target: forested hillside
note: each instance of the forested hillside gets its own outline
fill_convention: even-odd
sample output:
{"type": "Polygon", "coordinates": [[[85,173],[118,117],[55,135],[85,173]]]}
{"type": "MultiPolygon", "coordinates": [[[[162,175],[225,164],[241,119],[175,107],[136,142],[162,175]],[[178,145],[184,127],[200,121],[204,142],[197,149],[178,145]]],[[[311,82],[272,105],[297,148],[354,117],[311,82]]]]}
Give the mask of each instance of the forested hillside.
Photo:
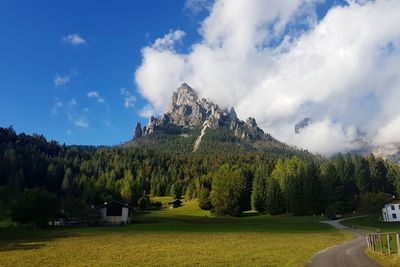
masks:
{"type": "Polygon", "coordinates": [[[43,187],[56,194],[60,201],[71,198],[78,199],[88,205],[97,204],[117,198],[138,207],[138,200],[147,195],[157,196],[172,195],[176,197],[199,198],[201,208],[212,209],[219,214],[229,214],[238,215],[243,211],[253,208],[275,214],[289,212],[295,215],[350,212],[357,209],[369,209],[377,201],[384,201],[392,195],[400,193],[400,169],[398,165],[370,156],[366,158],[359,156],[338,156],[331,160],[324,159],[303,151],[291,150],[265,150],[250,143],[241,142],[227,132],[216,129],[206,136],[198,151],[192,153],[193,137],[197,134],[184,136],[180,134],[168,135],[164,133],[154,134],[141,139],[140,143],[111,147],[64,146],[53,141],[49,142],[42,136],[34,135],[16,134],[12,128],[0,128],[0,190],[2,211],[6,210],[23,192],[25,188],[43,187]]]}

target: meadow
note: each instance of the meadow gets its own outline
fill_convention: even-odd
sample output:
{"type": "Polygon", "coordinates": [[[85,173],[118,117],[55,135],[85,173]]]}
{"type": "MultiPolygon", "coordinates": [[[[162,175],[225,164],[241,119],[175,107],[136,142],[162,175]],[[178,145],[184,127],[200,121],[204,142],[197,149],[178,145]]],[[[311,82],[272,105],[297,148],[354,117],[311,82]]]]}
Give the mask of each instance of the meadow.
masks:
{"type": "MultiPolygon", "coordinates": [[[[134,224],[118,227],[94,227],[33,229],[10,227],[0,227],[0,266],[152,266],[165,266],[169,265],[182,266],[304,266],[314,253],[328,247],[353,238],[351,234],[336,230],[327,225],[318,222],[321,217],[295,217],[287,215],[273,216],[249,212],[240,217],[215,217],[209,212],[198,209],[197,201],[185,201],[182,207],[174,209],[165,208],[136,215],[134,224]]],[[[157,198],[164,203],[170,198],[157,198]]]]}

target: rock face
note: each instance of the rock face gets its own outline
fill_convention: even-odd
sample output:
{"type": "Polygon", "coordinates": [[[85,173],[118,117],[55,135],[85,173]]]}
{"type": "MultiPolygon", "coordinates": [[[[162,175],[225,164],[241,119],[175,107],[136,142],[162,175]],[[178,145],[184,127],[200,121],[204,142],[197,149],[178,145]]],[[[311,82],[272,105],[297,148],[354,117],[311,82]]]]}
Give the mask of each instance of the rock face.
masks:
{"type": "Polygon", "coordinates": [[[142,130],[141,123],[138,122],[135,127],[134,130],[133,139],[137,139],[141,137],[142,135],[142,130]]]}
{"type": "Polygon", "coordinates": [[[301,130],[307,127],[312,123],[312,119],[307,117],[297,123],[295,126],[295,133],[298,134],[302,131],[301,130]]]}
{"type": "MultiPolygon", "coordinates": [[[[206,121],[208,127],[214,129],[221,127],[225,127],[234,132],[235,136],[246,139],[258,139],[266,136],[262,130],[258,127],[255,119],[250,117],[245,122],[238,119],[234,108],[226,109],[222,109],[217,105],[203,98],[200,99],[197,93],[188,85],[184,83],[174,92],[165,114],[160,118],[151,117],[147,125],[142,130],[142,135],[146,135],[154,133],[155,130],[164,126],[171,124],[181,127],[191,127],[202,126],[206,121]]],[[[136,125],[135,132],[139,133],[140,132],[136,125]]],[[[268,138],[272,139],[269,135],[268,138]]]]}

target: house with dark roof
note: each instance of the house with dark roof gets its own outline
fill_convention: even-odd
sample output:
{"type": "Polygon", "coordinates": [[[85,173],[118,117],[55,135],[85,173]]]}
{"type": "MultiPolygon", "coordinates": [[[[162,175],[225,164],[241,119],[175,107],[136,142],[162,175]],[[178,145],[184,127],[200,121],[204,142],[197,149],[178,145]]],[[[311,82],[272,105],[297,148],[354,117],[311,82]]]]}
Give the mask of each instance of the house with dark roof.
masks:
{"type": "Polygon", "coordinates": [[[133,216],[134,208],[126,204],[124,204],[118,201],[113,201],[109,202],[106,202],[103,204],[95,207],[95,209],[99,210],[99,211],[101,215],[101,223],[111,225],[116,225],[132,223],[133,219],[133,216]]]}
{"type": "Polygon", "coordinates": [[[181,206],[182,205],[182,201],[178,200],[180,199],[175,199],[173,200],[172,200],[168,202],[168,207],[171,208],[176,208],[181,206]]]}

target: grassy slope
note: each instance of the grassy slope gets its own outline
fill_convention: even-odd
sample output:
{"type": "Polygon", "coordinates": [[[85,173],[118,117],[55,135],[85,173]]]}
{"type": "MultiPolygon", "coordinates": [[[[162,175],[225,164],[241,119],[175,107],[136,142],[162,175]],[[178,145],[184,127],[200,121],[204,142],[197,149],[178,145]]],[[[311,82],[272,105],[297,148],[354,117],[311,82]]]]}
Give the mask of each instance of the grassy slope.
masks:
{"type": "MultiPolygon", "coordinates": [[[[368,227],[379,228],[383,232],[400,232],[400,222],[389,223],[380,221],[375,217],[368,216],[368,217],[357,218],[348,220],[343,222],[343,224],[348,226],[357,225],[368,227]]],[[[374,252],[367,249],[366,251],[367,255],[374,259],[382,265],[389,267],[400,266],[400,257],[395,255],[388,256],[387,254],[383,254],[380,252],[374,252]]],[[[392,240],[392,247],[395,245],[394,240],[392,240]]]]}
{"type": "MultiPolygon", "coordinates": [[[[0,230],[0,251],[1,265],[9,266],[24,265],[52,266],[56,265],[73,266],[79,265],[90,266],[133,266],[163,266],[170,265],[193,266],[303,266],[312,255],[322,249],[351,238],[350,234],[338,231],[318,222],[318,218],[308,217],[273,216],[250,213],[240,218],[216,218],[206,211],[199,210],[196,201],[187,201],[182,208],[161,210],[139,215],[135,219],[137,224],[121,227],[76,228],[39,230],[6,228],[0,230]]],[[[165,203],[169,199],[160,199],[165,203]]]]}

